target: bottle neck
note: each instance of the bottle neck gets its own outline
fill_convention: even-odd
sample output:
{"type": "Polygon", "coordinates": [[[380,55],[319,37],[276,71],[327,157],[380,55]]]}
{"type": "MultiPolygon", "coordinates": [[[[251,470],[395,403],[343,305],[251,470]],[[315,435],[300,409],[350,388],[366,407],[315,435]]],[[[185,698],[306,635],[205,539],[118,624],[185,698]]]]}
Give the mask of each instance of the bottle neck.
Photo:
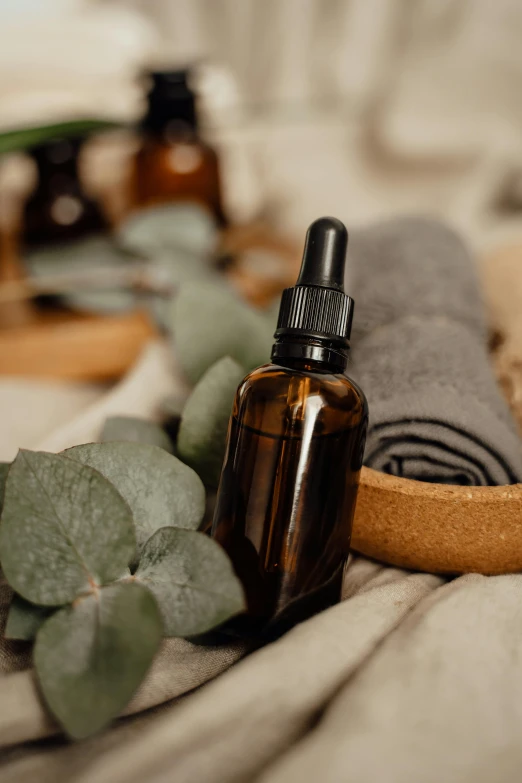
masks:
{"type": "Polygon", "coordinates": [[[142,123],[142,127],[145,132],[156,136],[177,138],[182,137],[195,137],[198,133],[198,125],[194,97],[188,94],[175,100],[151,95],[149,101],[148,111],[142,123]]]}
{"type": "Polygon", "coordinates": [[[70,144],[65,142],[50,149],[45,148],[34,155],[37,171],[37,181],[36,190],[48,193],[81,191],[78,154],[79,150],[77,145],[70,144]]]}
{"type": "Polygon", "coordinates": [[[298,368],[304,365],[314,365],[314,369],[324,372],[343,373],[347,367],[348,357],[348,348],[340,347],[330,340],[305,338],[300,339],[296,337],[292,338],[286,337],[275,342],[272,347],[271,359],[279,364],[298,368]]]}

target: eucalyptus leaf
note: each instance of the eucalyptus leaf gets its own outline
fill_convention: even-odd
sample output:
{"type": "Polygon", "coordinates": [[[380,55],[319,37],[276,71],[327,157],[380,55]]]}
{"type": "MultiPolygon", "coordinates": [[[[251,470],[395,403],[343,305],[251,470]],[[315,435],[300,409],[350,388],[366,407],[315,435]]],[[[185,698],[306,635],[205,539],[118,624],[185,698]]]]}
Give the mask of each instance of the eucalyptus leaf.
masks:
{"type": "Polygon", "coordinates": [[[244,368],[229,357],[224,357],[214,364],[203,376],[192,391],[183,410],[178,432],[177,449],[179,456],[189,465],[194,468],[207,485],[214,487],[218,486],[226,445],[226,437],[235,393],[240,382],[246,374],[244,368]]]}
{"type": "Polygon", "coordinates": [[[169,453],[173,453],[173,445],[170,439],[166,433],[157,423],[144,419],[132,417],[114,416],[107,419],[103,427],[100,439],[102,442],[117,441],[124,441],[142,443],[158,446],[169,453]]]}
{"type": "Polygon", "coordinates": [[[0,133],[0,155],[29,148],[57,138],[67,138],[84,135],[117,127],[116,123],[105,120],[93,119],[84,119],[41,126],[20,128],[10,130],[0,133]]]}
{"type": "Polygon", "coordinates": [[[100,731],[123,710],[144,678],[160,645],[163,631],[161,615],[155,599],[150,591],[135,582],[121,582],[101,589],[94,594],[80,598],[72,605],[58,611],[44,623],[37,635],[34,651],[34,664],[44,698],[51,711],[71,738],[80,739],[100,731]]]}
{"type": "Polygon", "coordinates": [[[178,459],[157,446],[126,442],[113,442],[98,444],[84,444],[65,451],[66,456],[96,469],[110,481],[127,501],[133,513],[139,549],[158,528],[170,525],[176,527],[196,529],[202,520],[205,508],[205,489],[200,479],[194,471],[178,459]]]}
{"type": "Polygon", "coordinates": [[[217,360],[228,355],[244,367],[247,371],[266,363],[269,359],[274,330],[268,318],[239,299],[229,289],[209,281],[204,281],[197,283],[188,283],[182,286],[174,303],[172,323],[177,354],[184,371],[191,382],[196,383],[217,360]]]}
{"type": "Polygon", "coordinates": [[[71,308],[82,312],[103,314],[120,313],[128,312],[138,306],[139,302],[134,291],[123,289],[114,288],[105,290],[89,290],[70,292],[64,293],[60,295],[60,300],[71,308]]]}
{"type": "Polygon", "coordinates": [[[211,279],[217,277],[216,273],[208,260],[204,257],[191,254],[186,251],[178,250],[165,250],[155,253],[151,258],[151,265],[161,272],[161,278],[170,283],[171,287],[176,288],[191,281],[200,281],[206,278],[211,279]]]}
{"type": "Polygon", "coordinates": [[[42,624],[49,616],[52,610],[46,607],[38,606],[27,601],[16,594],[14,594],[9,610],[4,633],[4,637],[8,639],[31,641],[35,638],[37,632],[42,624]]]}
{"type": "Polygon", "coordinates": [[[165,636],[189,637],[207,632],[245,609],[245,602],[243,589],[224,550],[214,541],[202,533],[171,528],[163,528],[155,533],[144,547],[135,579],[144,584],[154,593],[163,616],[165,636]]]}
{"type": "Polygon", "coordinates": [[[271,301],[267,308],[263,310],[262,314],[266,321],[272,333],[272,334],[276,331],[279,314],[281,303],[281,297],[282,296],[278,295],[271,301]]]}
{"type": "MultiPolygon", "coordinates": [[[[132,257],[117,246],[111,237],[101,235],[89,237],[32,250],[24,255],[24,264],[30,275],[42,281],[51,277],[64,277],[88,273],[92,278],[98,272],[105,282],[107,279],[107,270],[112,269],[117,272],[127,267],[132,257]]],[[[61,300],[74,308],[86,311],[100,313],[124,312],[136,307],[137,297],[134,291],[116,287],[108,288],[104,286],[84,288],[80,279],[75,289],[68,290],[60,295],[61,300]]]]}
{"type": "Polygon", "coordinates": [[[5,489],[5,485],[7,480],[8,473],[11,463],[0,463],[0,516],[2,511],[5,489]]]}
{"type": "Polygon", "coordinates": [[[63,456],[40,452],[20,451],[10,469],[7,480],[0,533],[0,558],[5,576],[15,591],[32,603],[47,606],[58,606],[71,601],[96,586],[108,583],[120,576],[135,554],[136,542],[131,510],[119,493],[98,471],[63,456]]]}
{"type": "Polygon", "coordinates": [[[132,251],[150,256],[154,256],[165,251],[181,251],[187,259],[190,256],[209,257],[214,251],[218,236],[216,223],[209,211],[194,203],[177,203],[140,209],[122,222],[117,231],[117,239],[122,246],[132,251]]]}
{"type": "Polygon", "coordinates": [[[95,235],[73,240],[55,245],[44,246],[30,250],[24,255],[24,264],[32,276],[39,279],[49,276],[56,276],[74,272],[78,273],[87,271],[102,270],[115,267],[119,268],[127,266],[132,256],[120,249],[110,237],[101,235],[95,235]]]}

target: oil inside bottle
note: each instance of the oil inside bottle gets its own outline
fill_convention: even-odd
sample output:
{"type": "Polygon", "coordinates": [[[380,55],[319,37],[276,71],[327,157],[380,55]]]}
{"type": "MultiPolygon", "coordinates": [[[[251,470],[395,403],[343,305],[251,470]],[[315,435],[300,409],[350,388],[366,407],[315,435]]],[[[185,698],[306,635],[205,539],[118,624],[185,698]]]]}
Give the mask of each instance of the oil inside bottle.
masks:
{"type": "Polygon", "coordinates": [[[284,404],[280,411],[276,397],[268,407],[262,393],[263,379],[243,395],[230,423],[229,446],[222,475],[212,535],[226,549],[243,584],[247,598],[248,614],[231,622],[229,630],[243,633],[269,628],[282,630],[339,600],[344,568],[349,554],[350,536],[362,455],[361,438],[365,443],[360,421],[365,414],[362,403],[354,406],[353,416],[341,413],[332,403],[332,399],[347,400],[350,381],[328,376],[328,387],[335,387],[338,393],[327,400],[321,377],[290,376],[283,371],[278,384],[286,389],[284,404]],[[268,424],[268,428],[252,427],[252,423],[268,424]],[[280,414],[284,415],[278,427],[273,427],[280,414]]]}

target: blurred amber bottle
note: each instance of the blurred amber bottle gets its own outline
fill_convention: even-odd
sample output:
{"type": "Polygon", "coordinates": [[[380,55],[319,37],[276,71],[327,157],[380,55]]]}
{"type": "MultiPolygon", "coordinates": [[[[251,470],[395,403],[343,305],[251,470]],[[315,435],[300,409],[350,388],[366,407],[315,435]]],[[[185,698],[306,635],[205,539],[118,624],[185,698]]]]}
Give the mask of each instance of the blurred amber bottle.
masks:
{"type": "Polygon", "coordinates": [[[209,208],[220,223],[225,223],[222,205],[218,155],[215,150],[199,137],[196,107],[196,97],[189,84],[189,73],[184,70],[158,72],[151,74],[152,85],[148,95],[148,109],[142,124],[142,135],[141,146],[133,161],[131,202],[133,206],[146,206],[178,201],[195,201],[209,208]]]}
{"type": "Polygon", "coordinates": [[[108,230],[108,225],[101,208],[96,201],[87,195],[81,183],[79,168],[79,158],[84,141],[83,137],[73,139],[54,139],[31,149],[29,153],[37,167],[37,179],[35,187],[27,199],[23,210],[21,232],[23,246],[28,249],[36,247],[63,243],[108,230]]]}

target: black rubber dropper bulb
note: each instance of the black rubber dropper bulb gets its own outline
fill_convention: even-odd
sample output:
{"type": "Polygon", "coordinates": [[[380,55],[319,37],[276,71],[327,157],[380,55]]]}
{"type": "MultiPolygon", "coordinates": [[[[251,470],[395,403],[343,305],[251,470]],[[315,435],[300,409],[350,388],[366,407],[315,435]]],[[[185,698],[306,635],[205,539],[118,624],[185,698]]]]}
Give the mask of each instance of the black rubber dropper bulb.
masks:
{"type": "Polygon", "coordinates": [[[324,217],[313,222],[307,232],[301,269],[296,285],[283,291],[272,355],[272,359],[295,358],[308,359],[326,364],[337,370],[346,368],[354,304],[353,300],[344,293],[344,278],[348,233],[343,223],[336,218],[324,217]]]}
{"type": "Polygon", "coordinates": [[[301,269],[296,285],[319,286],[334,289],[344,292],[344,276],[345,262],[348,240],[348,233],[343,223],[336,218],[324,217],[313,222],[307,232],[301,269]]]}

